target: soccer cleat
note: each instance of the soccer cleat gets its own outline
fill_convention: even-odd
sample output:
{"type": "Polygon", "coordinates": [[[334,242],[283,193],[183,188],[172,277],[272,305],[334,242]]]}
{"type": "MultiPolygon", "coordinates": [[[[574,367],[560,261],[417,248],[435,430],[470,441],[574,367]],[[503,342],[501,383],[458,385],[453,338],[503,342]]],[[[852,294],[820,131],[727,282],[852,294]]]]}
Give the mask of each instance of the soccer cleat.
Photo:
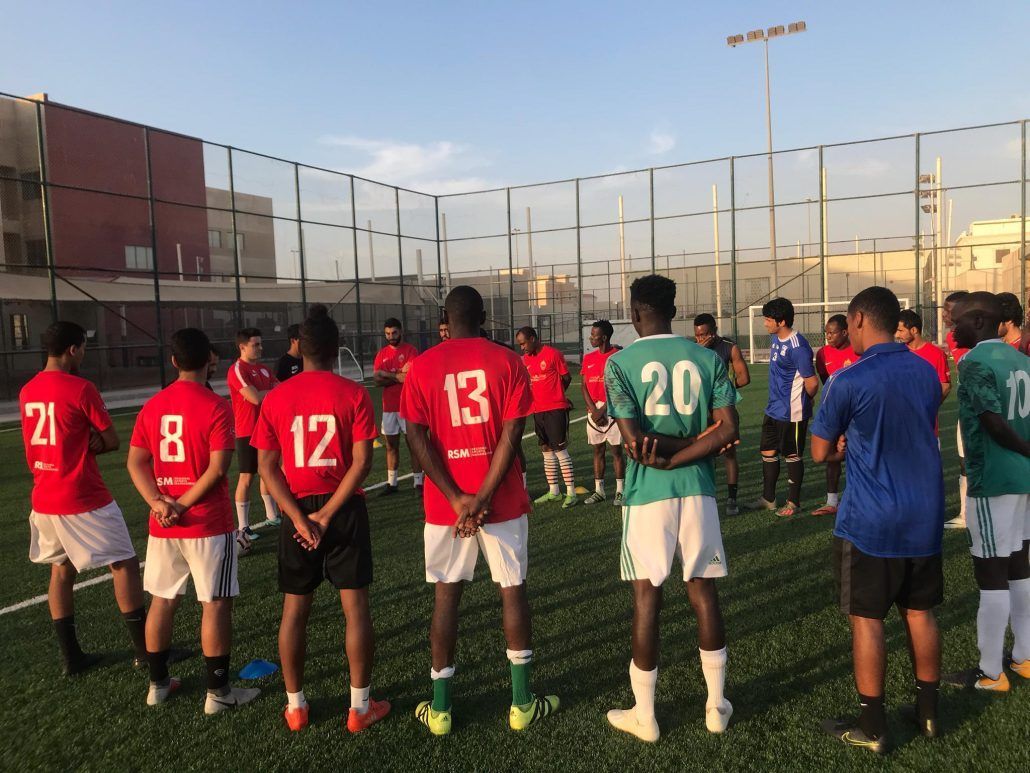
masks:
{"type": "Polygon", "coordinates": [[[602,492],[598,491],[594,491],[584,500],[584,504],[593,504],[603,502],[607,499],[606,495],[602,492]]]}
{"type": "Polygon", "coordinates": [[[261,691],[257,688],[244,688],[232,687],[226,695],[214,695],[208,691],[206,698],[204,709],[206,715],[212,715],[237,708],[257,698],[261,691]]]}
{"type": "Polygon", "coordinates": [[[242,531],[251,542],[255,541],[261,538],[261,535],[254,530],[249,526],[242,530],[242,531]]]}
{"type": "Polygon", "coordinates": [[[916,704],[905,704],[900,707],[899,712],[903,718],[916,726],[923,737],[931,739],[936,738],[940,735],[940,731],[938,721],[936,717],[922,719],[918,717],[916,704]]]}
{"type": "Polygon", "coordinates": [[[580,502],[579,498],[573,493],[565,496],[564,500],[562,504],[562,509],[568,509],[573,507],[580,502]]]}
{"type": "Polygon", "coordinates": [[[753,501],[744,505],[744,509],[750,511],[771,511],[776,510],[776,505],[775,501],[766,500],[762,496],[753,501]]]}
{"type": "Polygon", "coordinates": [[[826,733],[838,739],[846,745],[866,749],[878,754],[885,754],[887,750],[887,738],[885,734],[875,739],[869,737],[863,732],[854,719],[826,719],[821,724],[821,729],[826,733]]]}
{"type": "Polygon", "coordinates": [[[545,696],[534,696],[533,701],[523,706],[512,705],[509,712],[509,725],[513,731],[520,731],[524,730],[534,723],[557,711],[560,704],[559,697],[552,695],[545,696]]]}
{"type": "Polygon", "coordinates": [[[181,686],[181,682],[178,678],[170,677],[166,685],[161,685],[151,682],[149,686],[146,702],[148,706],[155,706],[166,702],[181,686]]]}
{"type": "Polygon", "coordinates": [[[623,492],[617,492],[615,495],[612,503],[614,507],[623,507],[623,492]]]}
{"type": "Polygon", "coordinates": [[[277,527],[281,526],[282,521],[282,517],[276,517],[272,518],[266,518],[266,524],[271,527],[277,527]]]}
{"type": "Polygon", "coordinates": [[[965,519],[960,515],[944,522],[944,529],[966,529],[967,527],[965,519]]]}
{"type": "Polygon", "coordinates": [[[737,503],[736,499],[728,499],[726,507],[726,516],[734,516],[739,515],[740,509],[737,503]]]}
{"type": "Polygon", "coordinates": [[[1011,686],[1006,674],[1002,671],[997,678],[992,678],[978,668],[964,670],[942,675],[941,682],[950,686],[966,689],[971,689],[995,692],[1010,692],[1011,686]]]}
{"type": "Polygon", "coordinates": [[[732,704],[727,700],[723,698],[723,705],[706,708],[706,727],[710,733],[723,733],[726,729],[733,712],[732,704]]]}
{"type": "Polygon", "coordinates": [[[417,706],[415,713],[416,719],[428,728],[433,735],[440,736],[447,735],[451,732],[452,726],[451,709],[440,711],[433,710],[431,701],[422,701],[417,706]]]}
{"type": "Polygon", "coordinates": [[[308,726],[309,720],[309,706],[306,702],[303,706],[295,708],[286,707],[284,711],[284,718],[290,731],[297,732],[302,730],[308,726]]]}
{"type": "Polygon", "coordinates": [[[562,500],[562,496],[558,493],[548,492],[534,499],[534,504],[541,504],[558,501],[562,500]]]}
{"type": "Polygon", "coordinates": [[[238,547],[238,552],[240,556],[243,556],[249,554],[252,548],[251,540],[247,533],[247,530],[240,529],[235,532],[235,537],[238,547]]]}
{"type": "Polygon", "coordinates": [[[346,725],[346,729],[352,733],[357,733],[367,728],[386,717],[390,713],[391,705],[389,701],[385,700],[378,701],[370,698],[368,708],[364,713],[360,713],[354,708],[349,709],[346,725]]]}
{"type": "Polygon", "coordinates": [[[101,656],[92,654],[81,653],[77,658],[69,660],[62,660],[62,671],[63,675],[69,677],[76,676],[88,670],[101,662],[101,656]]]}
{"type": "Polygon", "coordinates": [[[826,504],[810,512],[812,516],[820,516],[835,515],[839,508],[835,505],[826,504]]]}
{"type": "Polygon", "coordinates": [[[623,710],[619,709],[614,709],[607,712],[607,720],[614,728],[632,735],[645,742],[654,743],[660,738],[660,732],[656,719],[652,716],[648,722],[642,723],[638,720],[634,709],[623,710]]]}
{"type": "Polygon", "coordinates": [[[1030,679],[1030,657],[1021,661],[1014,661],[1010,653],[1006,653],[1004,657],[1004,666],[1008,668],[1021,677],[1026,679],[1030,679]]]}
{"type": "Polygon", "coordinates": [[[390,496],[399,493],[399,486],[387,484],[380,492],[378,496],[381,498],[382,497],[390,496]]]}
{"type": "Polygon", "coordinates": [[[788,501],[784,506],[776,510],[776,515],[780,517],[792,517],[798,514],[800,507],[799,505],[788,501]]]}

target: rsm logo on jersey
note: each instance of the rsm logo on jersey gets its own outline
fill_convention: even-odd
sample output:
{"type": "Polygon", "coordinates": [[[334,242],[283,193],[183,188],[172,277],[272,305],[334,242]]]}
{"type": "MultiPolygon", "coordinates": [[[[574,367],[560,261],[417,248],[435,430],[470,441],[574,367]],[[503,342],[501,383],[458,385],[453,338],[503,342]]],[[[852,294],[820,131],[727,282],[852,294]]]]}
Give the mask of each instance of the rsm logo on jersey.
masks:
{"type": "Polygon", "coordinates": [[[158,476],[155,480],[158,486],[192,486],[194,482],[191,478],[187,477],[158,476]]]}
{"type": "Polygon", "coordinates": [[[57,466],[51,463],[47,462],[40,461],[36,461],[33,465],[33,470],[53,472],[59,471],[58,470],[57,466]]]}
{"type": "Polygon", "coordinates": [[[487,449],[484,447],[478,447],[476,448],[448,449],[446,457],[450,460],[467,459],[475,457],[487,456],[487,449]]]}

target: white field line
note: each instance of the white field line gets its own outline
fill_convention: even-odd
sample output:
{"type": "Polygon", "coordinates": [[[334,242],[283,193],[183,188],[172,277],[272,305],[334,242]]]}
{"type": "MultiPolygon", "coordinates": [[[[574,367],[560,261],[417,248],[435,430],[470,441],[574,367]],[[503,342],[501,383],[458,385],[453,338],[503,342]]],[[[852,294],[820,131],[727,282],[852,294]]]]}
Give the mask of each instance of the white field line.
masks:
{"type": "MultiPolygon", "coordinates": [[[[39,604],[46,602],[48,597],[45,593],[0,609],[0,615],[11,613],[39,604]]],[[[103,574],[75,584],[73,590],[78,590],[105,582],[112,579],[111,573],[105,569],[103,574]]],[[[386,480],[363,488],[366,491],[376,490],[387,485],[386,480]]],[[[268,520],[251,527],[255,529],[262,529],[269,525],[268,520]]],[[[405,480],[413,477],[413,472],[398,477],[398,480],[405,480]]],[[[570,424],[583,421],[588,417],[584,416],[570,420],[570,424]]],[[[529,439],[535,433],[528,433],[523,436],[522,440],[529,439]]],[[[145,561],[140,561],[140,568],[145,567],[145,561]]]]}

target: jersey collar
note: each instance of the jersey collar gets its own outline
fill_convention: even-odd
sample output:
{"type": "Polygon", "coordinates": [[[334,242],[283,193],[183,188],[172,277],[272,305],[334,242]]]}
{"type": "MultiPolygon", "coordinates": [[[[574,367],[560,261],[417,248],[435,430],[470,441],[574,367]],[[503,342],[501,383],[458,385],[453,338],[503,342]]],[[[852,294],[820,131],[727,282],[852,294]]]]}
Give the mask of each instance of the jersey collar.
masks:
{"type": "Polygon", "coordinates": [[[866,358],[869,354],[882,352],[886,353],[904,351],[912,352],[905,343],[893,342],[885,342],[871,346],[863,353],[862,358],[866,358]]]}
{"type": "Polygon", "coordinates": [[[644,341],[661,339],[678,338],[683,337],[673,333],[668,334],[656,334],[648,336],[641,337],[637,339],[633,343],[644,341]]]}
{"type": "Polygon", "coordinates": [[[994,344],[994,343],[1007,345],[1003,338],[997,338],[995,339],[988,339],[975,344],[973,348],[976,348],[982,345],[987,344],[994,344]]]}

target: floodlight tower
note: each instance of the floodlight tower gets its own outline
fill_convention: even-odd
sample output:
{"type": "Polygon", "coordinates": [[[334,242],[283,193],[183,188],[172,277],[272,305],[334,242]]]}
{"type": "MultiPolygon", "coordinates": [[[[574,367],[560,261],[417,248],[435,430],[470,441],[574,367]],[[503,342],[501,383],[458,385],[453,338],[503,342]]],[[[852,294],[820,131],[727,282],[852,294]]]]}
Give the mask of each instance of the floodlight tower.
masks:
{"type": "Polygon", "coordinates": [[[771,27],[766,30],[758,29],[747,32],[746,35],[739,34],[728,36],[726,40],[730,48],[741,44],[760,41],[764,43],[765,55],[766,109],[768,164],[769,226],[770,234],[770,257],[773,262],[773,271],[776,272],[776,233],[774,199],[773,146],[772,133],[769,54],[768,44],[771,39],[806,31],[807,26],[805,21],[797,21],[786,26],[780,25],[771,27]]]}

